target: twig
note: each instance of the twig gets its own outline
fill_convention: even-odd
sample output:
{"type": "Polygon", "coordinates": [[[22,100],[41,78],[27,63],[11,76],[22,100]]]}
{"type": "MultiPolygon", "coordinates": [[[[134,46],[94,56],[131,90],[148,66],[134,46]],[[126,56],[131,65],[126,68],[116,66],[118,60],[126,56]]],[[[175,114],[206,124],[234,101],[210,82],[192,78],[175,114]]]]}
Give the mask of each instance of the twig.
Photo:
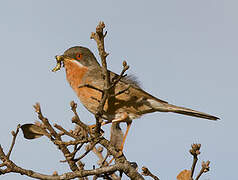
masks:
{"type": "Polygon", "coordinates": [[[38,117],[43,123],[49,131],[51,135],[55,137],[55,139],[55,140],[49,139],[53,142],[53,143],[57,145],[64,155],[64,156],[66,159],[71,170],[74,172],[78,170],[78,168],[75,162],[70,159],[72,158],[69,158],[70,152],[67,147],[63,144],[55,143],[55,142],[56,139],[58,143],[59,142],[62,141],[61,136],[58,134],[57,133],[50,124],[47,118],[44,117],[41,111],[41,108],[39,103],[35,103],[37,104],[35,105],[34,106],[36,113],[37,111],[38,117]]]}
{"type": "Polygon", "coordinates": [[[92,149],[95,154],[98,158],[99,159],[98,164],[98,165],[102,165],[102,162],[104,158],[102,153],[103,151],[103,147],[100,146],[98,147],[99,148],[95,147],[92,149]]]}
{"type": "MultiPolygon", "coordinates": [[[[103,137],[100,137],[100,139],[99,143],[103,146],[112,154],[115,159],[116,163],[125,163],[127,168],[124,169],[125,174],[132,179],[143,179],[143,178],[131,165],[126,159],[124,155],[122,154],[121,153],[119,157],[118,154],[118,152],[115,147],[110,144],[110,142],[103,137]]],[[[76,111],[77,104],[73,102],[71,102],[71,108],[75,115],[71,121],[77,124],[83,128],[92,136],[92,132],[89,131],[89,127],[87,125],[80,121],[80,120],[76,111]]]]}
{"type": "Polygon", "coordinates": [[[43,123],[49,131],[51,135],[52,135],[56,138],[58,135],[57,133],[50,124],[47,118],[44,117],[41,111],[41,108],[39,103],[36,103],[33,107],[35,108],[35,112],[37,112],[38,116],[38,117],[43,123]]]}
{"type": "Polygon", "coordinates": [[[77,146],[76,144],[74,150],[71,154],[73,155],[73,158],[77,152],[81,149],[84,144],[83,142],[82,144],[80,144],[77,148],[77,146]]]}
{"type": "Polygon", "coordinates": [[[198,180],[201,176],[202,174],[208,172],[210,168],[209,165],[210,165],[210,161],[204,162],[203,160],[202,165],[202,167],[198,175],[195,180],[198,180]]]}
{"type": "MultiPolygon", "coordinates": [[[[18,166],[10,160],[7,157],[4,153],[2,148],[0,145],[0,159],[6,164],[7,168],[3,170],[1,168],[0,173],[0,174],[4,174],[12,172],[18,173],[22,175],[27,175],[28,177],[37,178],[35,179],[54,180],[58,180],[62,179],[67,180],[77,178],[81,178],[93,175],[98,175],[105,174],[109,173],[109,174],[119,170],[124,170],[124,171],[128,169],[127,164],[123,163],[119,163],[111,166],[98,168],[97,169],[89,170],[79,170],[75,172],[71,172],[65,173],[61,175],[55,175],[57,174],[51,175],[47,175],[35,172],[35,171],[25,169],[18,166]]],[[[137,176],[133,176],[132,180],[133,179],[137,179],[139,180],[142,178],[137,178],[137,176]]]]}
{"type": "Polygon", "coordinates": [[[19,130],[21,126],[19,123],[16,130],[16,132],[12,131],[12,135],[13,137],[11,145],[9,151],[7,155],[7,158],[10,158],[11,153],[15,144],[16,138],[18,134],[19,130]]]}
{"type": "Polygon", "coordinates": [[[94,175],[93,178],[93,180],[97,180],[98,176],[94,175]]]}
{"type": "Polygon", "coordinates": [[[94,32],[91,33],[91,37],[90,38],[95,40],[97,44],[98,49],[102,64],[102,73],[105,78],[104,83],[102,95],[102,97],[101,99],[95,115],[96,121],[96,132],[99,133],[100,131],[102,118],[104,106],[107,100],[111,102],[113,102],[113,98],[118,95],[125,92],[127,90],[123,91],[122,91],[115,95],[114,88],[119,81],[120,81],[123,76],[124,78],[124,74],[129,68],[125,60],[123,63],[123,69],[119,76],[115,80],[111,82],[110,77],[110,73],[107,68],[107,65],[106,58],[109,54],[105,51],[104,42],[104,38],[105,38],[107,34],[107,30],[104,35],[103,29],[104,31],[105,26],[104,22],[99,22],[98,26],[96,28],[96,33],[94,32]],[[109,100],[112,99],[111,101],[109,100]]]}
{"type": "Polygon", "coordinates": [[[129,66],[128,66],[126,61],[123,61],[123,69],[118,77],[114,80],[109,88],[112,88],[116,86],[116,85],[121,79],[122,78],[126,75],[123,74],[129,69],[129,66]]]}
{"type": "MultiPolygon", "coordinates": [[[[126,159],[124,155],[122,154],[121,153],[119,157],[118,154],[118,152],[115,147],[110,144],[110,142],[103,137],[100,137],[100,139],[99,143],[106,148],[115,159],[116,163],[120,163],[124,162],[125,163],[127,168],[125,169],[124,170],[125,174],[132,179],[136,179],[135,178],[139,179],[143,179],[143,178],[131,165],[126,159]]],[[[92,132],[90,131],[88,126],[82,122],[80,120],[78,115],[76,111],[77,105],[77,104],[72,101],[71,104],[71,108],[75,115],[72,120],[72,122],[77,124],[81,127],[92,136],[92,132]]]]}
{"type": "Polygon", "coordinates": [[[77,104],[73,101],[71,101],[70,106],[71,106],[71,110],[72,110],[75,116],[72,118],[72,122],[75,123],[81,127],[88,133],[90,130],[88,126],[81,121],[80,120],[80,119],[76,110],[77,108],[77,104]]]}
{"type": "Polygon", "coordinates": [[[147,167],[143,166],[142,169],[143,173],[142,171],[142,175],[146,176],[150,176],[151,177],[155,180],[159,180],[159,178],[151,173],[147,167]]]}
{"type": "Polygon", "coordinates": [[[128,87],[118,92],[114,95],[110,95],[110,97],[115,97],[119,95],[124,93],[129,90],[131,86],[129,84],[128,87]]]}
{"type": "Polygon", "coordinates": [[[100,138],[102,139],[98,142],[104,147],[105,147],[114,158],[117,165],[119,162],[119,164],[123,162],[123,163],[127,165],[126,166],[127,168],[123,170],[122,170],[129,178],[134,179],[144,179],[143,176],[139,174],[136,170],[130,163],[131,162],[128,162],[123,154],[120,154],[118,157],[118,152],[115,147],[110,144],[110,142],[103,137],[100,138]]]}
{"type": "Polygon", "coordinates": [[[66,141],[59,141],[55,140],[55,143],[59,145],[66,145],[67,146],[72,145],[76,145],[91,142],[89,141],[93,141],[89,139],[84,139],[82,140],[77,140],[71,141],[73,140],[69,141],[65,142],[66,141]]]}
{"type": "Polygon", "coordinates": [[[104,41],[105,36],[106,38],[107,32],[103,33],[103,28],[104,30],[105,26],[104,22],[99,22],[98,26],[96,28],[96,33],[92,32],[90,38],[95,40],[97,44],[98,49],[102,64],[103,75],[105,75],[105,84],[104,88],[108,88],[110,84],[110,78],[109,73],[107,69],[107,67],[106,58],[109,54],[105,52],[104,41]]]}
{"type": "Polygon", "coordinates": [[[198,157],[196,157],[200,154],[200,150],[199,152],[201,145],[202,144],[192,144],[191,147],[192,147],[189,152],[193,155],[193,163],[191,169],[191,178],[193,178],[193,176],[196,164],[198,160],[198,157]]]}
{"type": "MultiPolygon", "coordinates": [[[[75,161],[74,158],[76,153],[81,149],[84,144],[83,142],[82,144],[80,144],[77,148],[77,145],[75,145],[74,150],[68,157],[71,157],[69,158],[75,161]]],[[[59,161],[63,163],[64,162],[68,162],[66,160],[63,160],[59,161]]],[[[81,161],[77,161],[79,162],[80,165],[81,163],[81,161]]]]}
{"type": "Polygon", "coordinates": [[[106,53],[104,45],[104,38],[106,37],[107,33],[107,31],[104,35],[103,28],[104,30],[105,26],[104,22],[99,22],[98,26],[96,28],[96,33],[94,32],[91,33],[91,37],[90,38],[95,40],[97,44],[98,49],[102,64],[102,73],[105,77],[103,89],[102,97],[98,107],[95,115],[96,121],[96,129],[95,131],[99,134],[100,134],[101,124],[103,112],[103,109],[107,99],[108,99],[109,95],[110,79],[110,75],[108,69],[107,71],[107,66],[106,57],[110,54],[106,53]]]}
{"type": "Polygon", "coordinates": [[[61,131],[65,134],[75,139],[78,139],[77,136],[74,135],[66,130],[61,126],[57,124],[54,124],[54,127],[61,131]]]}
{"type": "MultiPolygon", "coordinates": [[[[101,168],[104,163],[106,167],[107,166],[109,165],[106,160],[104,162],[104,158],[102,153],[103,151],[103,147],[101,146],[97,147],[99,148],[95,147],[93,148],[93,152],[95,153],[99,160],[98,163],[98,164],[101,168]]],[[[112,180],[120,180],[120,178],[114,173],[110,175],[112,180]]],[[[95,179],[96,177],[96,179],[100,176],[95,176],[93,178],[95,179]]]]}
{"type": "Polygon", "coordinates": [[[73,160],[76,161],[76,163],[79,159],[80,160],[86,156],[95,146],[99,141],[101,139],[97,139],[99,140],[93,142],[83,155],[82,155],[78,158],[73,160]]]}

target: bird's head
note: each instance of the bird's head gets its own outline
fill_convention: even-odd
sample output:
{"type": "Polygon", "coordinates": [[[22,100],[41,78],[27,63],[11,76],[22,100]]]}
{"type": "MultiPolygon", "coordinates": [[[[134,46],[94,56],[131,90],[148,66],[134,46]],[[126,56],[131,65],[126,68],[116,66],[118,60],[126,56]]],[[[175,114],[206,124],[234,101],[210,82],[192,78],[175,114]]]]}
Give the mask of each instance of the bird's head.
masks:
{"type": "Polygon", "coordinates": [[[55,72],[58,71],[61,67],[61,65],[66,63],[66,61],[70,61],[73,62],[79,66],[90,68],[100,67],[100,66],[92,52],[87,48],[86,47],[78,46],[74,46],[76,47],[72,47],[66,50],[63,55],[59,55],[55,56],[57,63],[56,67],[51,71],[55,72]]]}

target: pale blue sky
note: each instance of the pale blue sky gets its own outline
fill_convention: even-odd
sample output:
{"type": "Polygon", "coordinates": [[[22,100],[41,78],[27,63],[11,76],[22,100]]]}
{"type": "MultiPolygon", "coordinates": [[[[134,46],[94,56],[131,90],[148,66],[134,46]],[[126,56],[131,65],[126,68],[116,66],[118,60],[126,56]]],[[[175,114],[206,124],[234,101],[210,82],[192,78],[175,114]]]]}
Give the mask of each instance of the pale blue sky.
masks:
{"type": "MultiPolygon", "coordinates": [[[[54,56],[63,53],[65,49],[77,45],[87,46],[97,55],[96,43],[88,38],[101,19],[106,23],[108,34],[106,41],[106,49],[110,54],[108,61],[110,69],[119,73],[122,61],[126,59],[130,67],[129,73],[137,75],[144,89],[154,95],[171,103],[188,107],[221,117],[221,121],[215,122],[168,113],[153,113],[134,121],[125,146],[125,154],[128,160],[136,161],[140,167],[147,166],[162,179],[168,180],[174,179],[180,171],[191,167],[192,159],[188,152],[191,143],[202,143],[200,160],[211,160],[211,171],[200,179],[236,179],[238,145],[237,140],[237,131],[238,123],[236,115],[238,98],[237,69],[238,65],[237,61],[238,23],[237,1],[207,0],[196,1],[192,0],[142,1],[75,1],[44,0],[38,1],[25,0],[17,1],[8,0],[1,3],[0,12],[0,30],[1,68],[0,75],[1,83],[0,106],[1,110],[0,143],[6,151],[11,141],[10,132],[19,124],[34,122],[37,118],[32,106],[36,102],[40,102],[44,113],[52,123],[57,123],[69,128],[73,127],[70,120],[72,116],[69,105],[70,100],[74,100],[79,103],[79,111],[81,119],[88,123],[94,123],[94,117],[83,107],[66,81],[64,70],[56,73],[50,72],[55,64],[54,56]]],[[[45,138],[30,141],[23,139],[21,132],[12,155],[12,160],[22,167],[50,174],[57,169],[61,173],[69,171],[67,165],[58,163],[63,157],[60,152],[45,138]]],[[[24,176],[16,175],[1,176],[1,179],[31,179],[24,176]]],[[[92,154],[85,162],[91,162],[96,159],[92,154]]]]}

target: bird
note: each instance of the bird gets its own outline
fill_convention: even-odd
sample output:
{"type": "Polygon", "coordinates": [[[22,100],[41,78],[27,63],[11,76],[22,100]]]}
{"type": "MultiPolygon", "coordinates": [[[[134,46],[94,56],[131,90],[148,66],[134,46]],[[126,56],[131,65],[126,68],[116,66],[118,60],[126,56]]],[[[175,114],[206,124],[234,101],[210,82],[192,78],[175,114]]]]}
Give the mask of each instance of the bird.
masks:
{"type": "MultiPolygon", "coordinates": [[[[130,76],[126,76],[121,78],[119,82],[115,85],[114,92],[119,94],[115,98],[113,103],[111,103],[107,100],[103,109],[103,113],[102,118],[108,122],[114,123],[113,129],[118,128],[120,131],[118,124],[122,122],[127,122],[127,128],[123,138],[119,138],[124,142],[120,143],[120,149],[122,152],[126,137],[131,126],[132,120],[136,119],[147,113],[158,112],[170,112],[211,120],[218,120],[219,118],[212,115],[187,108],[178,106],[171,104],[152,95],[142,89],[137,81],[130,76]],[[124,90],[126,91],[123,93],[117,93],[124,90]]],[[[104,86],[104,81],[105,77],[102,71],[102,68],[94,55],[88,48],[81,46],[75,46],[68,49],[61,55],[57,55],[56,58],[60,63],[52,71],[56,71],[60,69],[62,63],[65,69],[67,80],[81,102],[85,106],[87,110],[94,114],[96,113],[101,99],[104,86]]],[[[119,75],[109,70],[110,80],[117,78],[119,75]]]]}

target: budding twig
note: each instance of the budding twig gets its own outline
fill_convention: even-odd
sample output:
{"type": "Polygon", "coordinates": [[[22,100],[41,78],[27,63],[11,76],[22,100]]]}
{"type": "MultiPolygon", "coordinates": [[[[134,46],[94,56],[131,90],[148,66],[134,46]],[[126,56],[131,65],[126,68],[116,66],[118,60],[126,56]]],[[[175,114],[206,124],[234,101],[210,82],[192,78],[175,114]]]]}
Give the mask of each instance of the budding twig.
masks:
{"type": "Polygon", "coordinates": [[[9,159],[12,151],[15,144],[16,138],[18,134],[19,130],[21,126],[19,123],[16,130],[16,132],[12,131],[12,135],[13,137],[11,145],[9,151],[7,155],[8,160],[9,159]]]}
{"type": "Polygon", "coordinates": [[[150,176],[151,177],[155,180],[159,180],[159,178],[151,173],[147,167],[143,166],[142,169],[143,173],[142,171],[142,175],[146,176],[150,176]]]}
{"type": "Polygon", "coordinates": [[[190,152],[193,156],[193,163],[191,169],[191,179],[193,176],[196,164],[198,160],[198,157],[196,157],[200,154],[200,150],[199,152],[201,145],[202,144],[192,144],[191,147],[190,152]]]}
{"type": "Polygon", "coordinates": [[[209,165],[210,165],[210,161],[204,162],[203,160],[202,165],[202,167],[200,171],[195,180],[198,180],[201,176],[202,174],[208,172],[210,168],[209,165]]]}

